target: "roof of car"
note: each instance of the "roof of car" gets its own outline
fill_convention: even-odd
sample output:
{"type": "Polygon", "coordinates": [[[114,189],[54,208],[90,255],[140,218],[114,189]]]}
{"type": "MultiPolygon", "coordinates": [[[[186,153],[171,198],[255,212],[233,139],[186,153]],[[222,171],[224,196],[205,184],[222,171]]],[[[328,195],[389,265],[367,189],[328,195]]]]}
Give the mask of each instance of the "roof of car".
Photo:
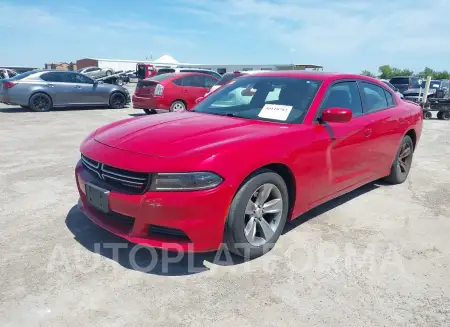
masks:
{"type": "Polygon", "coordinates": [[[251,75],[253,76],[269,76],[290,77],[294,77],[310,79],[324,80],[347,79],[362,79],[370,81],[380,81],[375,78],[370,77],[356,74],[351,74],[331,72],[314,71],[296,70],[291,70],[287,71],[262,71],[251,75]]]}

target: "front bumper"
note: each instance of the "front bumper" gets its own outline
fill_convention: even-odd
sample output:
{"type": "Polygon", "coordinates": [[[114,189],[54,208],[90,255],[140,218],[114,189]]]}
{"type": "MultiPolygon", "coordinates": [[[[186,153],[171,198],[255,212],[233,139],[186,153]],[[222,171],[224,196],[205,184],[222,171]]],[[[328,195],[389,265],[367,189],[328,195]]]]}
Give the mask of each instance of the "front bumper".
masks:
{"type": "Polygon", "coordinates": [[[85,192],[85,182],[91,182],[95,184],[95,178],[78,162],[75,171],[75,176],[80,197],[78,205],[80,209],[89,219],[102,228],[133,243],[150,246],[163,249],[193,252],[205,252],[217,250],[222,242],[225,221],[232,196],[227,188],[220,186],[212,190],[191,192],[149,192],[139,195],[132,195],[111,191],[109,195],[109,208],[111,213],[105,214],[97,210],[88,202],[85,192]]]}

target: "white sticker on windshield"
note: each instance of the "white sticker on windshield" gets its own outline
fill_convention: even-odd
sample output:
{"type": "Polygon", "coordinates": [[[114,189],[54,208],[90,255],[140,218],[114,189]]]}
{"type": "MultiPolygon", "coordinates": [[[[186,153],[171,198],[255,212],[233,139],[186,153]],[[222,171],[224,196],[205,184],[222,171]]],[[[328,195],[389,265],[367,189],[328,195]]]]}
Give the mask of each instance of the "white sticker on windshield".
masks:
{"type": "Polygon", "coordinates": [[[291,106],[282,105],[266,104],[261,110],[259,114],[258,113],[258,117],[277,120],[284,121],[286,121],[293,107],[291,106]]]}
{"type": "Polygon", "coordinates": [[[432,87],[435,88],[439,88],[440,85],[438,84],[433,84],[432,87]]]}

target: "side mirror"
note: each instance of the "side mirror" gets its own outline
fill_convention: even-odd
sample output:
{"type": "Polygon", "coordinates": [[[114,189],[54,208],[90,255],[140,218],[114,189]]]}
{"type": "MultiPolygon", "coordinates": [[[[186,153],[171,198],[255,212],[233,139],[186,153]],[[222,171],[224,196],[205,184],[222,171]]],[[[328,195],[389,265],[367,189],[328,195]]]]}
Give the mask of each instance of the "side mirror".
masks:
{"type": "Polygon", "coordinates": [[[324,122],[344,123],[349,122],[352,118],[352,111],[348,109],[344,108],[328,108],[323,111],[320,120],[324,122]]]}
{"type": "Polygon", "coordinates": [[[200,97],[196,99],[195,102],[197,104],[201,102],[205,97],[200,97]]]}

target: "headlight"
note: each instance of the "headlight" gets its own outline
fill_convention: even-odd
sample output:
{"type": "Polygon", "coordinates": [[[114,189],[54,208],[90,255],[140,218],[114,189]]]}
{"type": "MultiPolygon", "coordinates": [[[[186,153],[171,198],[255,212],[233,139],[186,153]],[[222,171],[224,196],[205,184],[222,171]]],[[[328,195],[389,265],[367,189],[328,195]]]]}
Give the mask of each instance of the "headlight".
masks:
{"type": "Polygon", "coordinates": [[[219,185],[223,180],[221,177],[216,174],[209,172],[193,172],[189,173],[161,173],[155,174],[152,180],[150,190],[155,191],[187,191],[204,190],[213,188],[219,185]]]}

